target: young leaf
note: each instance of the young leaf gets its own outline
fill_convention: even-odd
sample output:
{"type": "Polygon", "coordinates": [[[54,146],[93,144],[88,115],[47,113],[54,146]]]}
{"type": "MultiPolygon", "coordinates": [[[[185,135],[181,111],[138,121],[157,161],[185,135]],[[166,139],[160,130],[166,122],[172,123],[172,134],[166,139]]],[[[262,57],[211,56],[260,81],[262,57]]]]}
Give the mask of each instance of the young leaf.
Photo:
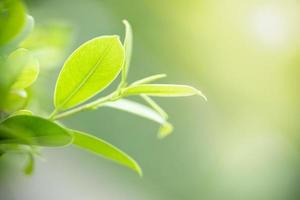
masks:
{"type": "Polygon", "coordinates": [[[168,75],[164,74],[155,74],[157,75],[153,75],[142,79],[134,82],[131,84],[131,86],[143,84],[149,83],[160,79],[163,78],[164,78],[168,75]]]}
{"type": "Polygon", "coordinates": [[[122,99],[104,104],[104,106],[110,107],[116,109],[128,112],[151,120],[160,124],[164,124],[166,120],[156,112],[152,109],[142,104],[126,99],[122,99]]]}
{"type": "Polygon", "coordinates": [[[166,121],[166,118],[165,118],[152,109],[142,104],[132,101],[125,99],[121,99],[116,101],[107,103],[103,105],[105,106],[113,108],[131,113],[148,119],[153,121],[159,123],[161,126],[158,133],[158,137],[162,139],[163,138],[171,133],[173,129],[173,127],[170,123],[166,121]]]}
{"type": "Polygon", "coordinates": [[[173,130],[173,128],[172,124],[171,124],[167,122],[161,126],[158,133],[158,138],[161,139],[162,139],[171,134],[173,130]]]}
{"type": "Polygon", "coordinates": [[[67,130],[53,122],[36,116],[24,115],[13,116],[8,118],[0,123],[0,144],[20,144],[41,146],[56,147],[68,145],[72,142],[72,136],[67,130]]]}
{"type": "Polygon", "coordinates": [[[4,0],[0,1],[0,28],[1,26],[0,33],[0,46],[4,45],[13,40],[22,30],[26,22],[26,15],[25,8],[22,2],[18,0],[4,0]]]}
{"type": "Polygon", "coordinates": [[[34,83],[38,76],[39,72],[39,65],[38,60],[33,57],[28,50],[24,49],[19,49],[13,53],[16,55],[12,56],[16,59],[19,59],[20,62],[18,62],[20,66],[21,70],[19,75],[16,78],[16,80],[12,87],[13,90],[19,90],[24,89],[30,86],[34,83]]]}
{"type": "Polygon", "coordinates": [[[127,76],[130,64],[132,51],[132,41],[133,39],[132,34],[132,30],[131,26],[127,20],[123,20],[123,22],[125,26],[126,30],[124,43],[125,53],[125,60],[122,71],[122,81],[126,81],[127,76]]]}
{"type": "Polygon", "coordinates": [[[206,101],[206,97],[198,90],[190,86],[183,85],[163,84],[141,84],[143,85],[139,85],[129,86],[130,87],[124,89],[123,93],[125,96],[130,95],[137,95],[144,94],[149,96],[168,97],[181,97],[186,96],[199,95],[203,97],[206,101]]]}
{"type": "Polygon", "coordinates": [[[0,109],[8,113],[11,113],[21,109],[24,109],[26,106],[28,102],[28,95],[26,91],[24,90],[19,90],[15,91],[11,91],[4,96],[0,102],[0,109]]]}
{"type": "Polygon", "coordinates": [[[72,53],[70,57],[66,61],[58,78],[55,91],[54,102],[56,109],[59,110],[67,109],[75,106],[89,99],[104,89],[116,78],[120,71],[124,61],[124,49],[120,41],[118,36],[104,36],[95,38],[85,43],[72,53]]]}
{"type": "Polygon", "coordinates": [[[120,164],[128,167],[135,171],[141,176],[142,176],[142,171],[139,165],[129,156],[128,155],[112,145],[105,141],[92,135],[77,131],[72,131],[73,133],[74,141],[73,139],[73,144],[84,149],[97,154],[120,164]]]}

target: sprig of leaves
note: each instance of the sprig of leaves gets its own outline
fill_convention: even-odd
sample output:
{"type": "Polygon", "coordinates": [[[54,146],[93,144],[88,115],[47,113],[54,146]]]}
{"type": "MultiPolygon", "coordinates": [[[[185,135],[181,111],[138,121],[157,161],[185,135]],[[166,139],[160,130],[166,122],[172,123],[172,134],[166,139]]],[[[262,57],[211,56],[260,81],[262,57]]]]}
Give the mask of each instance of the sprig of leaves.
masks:
{"type": "MultiPolygon", "coordinates": [[[[200,91],[191,86],[171,84],[157,84],[153,82],[165,77],[165,74],[158,74],[141,79],[129,84],[128,78],[132,49],[132,29],[128,21],[123,21],[126,29],[125,40],[121,42],[119,36],[114,35],[97,37],[86,42],[76,49],[65,62],[57,79],[54,95],[54,110],[47,119],[35,115],[30,111],[25,109],[26,103],[21,104],[22,98],[18,99],[15,97],[22,97],[26,100],[27,89],[33,84],[39,74],[39,64],[37,59],[33,57],[29,50],[22,48],[18,48],[6,57],[7,50],[20,43],[25,38],[33,24],[33,19],[26,16],[24,5],[17,0],[11,2],[6,0],[0,3],[0,26],[11,27],[13,22],[18,21],[14,30],[0,29],[0,72],[6,72],[6,76],[0,82],[0,93],[5,98],[0,104],[0,113],[2,117],[0,124],[0,151],[2,155],[6,152],[16,149],[24,151],[29,159],[23,171],[30,175],[34,168],[34,159],[36,152],[32,150],[36,147],[63,147],[71,145],[79,147],[125,166],[142,175],[141,167],[127,154],[105,141],[93,135],[76,130],[72,130],[62,125],[56,121],[86,110],[93,110],[103,107],[108,107],[128,112],[153,121],[161,125],[158,135],[161,139],[172,133],[173,127],[168,120],[168,114],[150,97],[181,97],[197,95],[207,99],[200,91]],[[121,79],[117,88],[108,95],[88,101],[99,94],[117,78],[121,73],[121,79]],[[20,12],[18,16],[10,15],[9,19],[2,18],[1,12],[14,12],[16,9],[20,12]],[[146,105],[127,99],[131,96],[140,96],[146,105]]],[[[33,42],[31,38],[30,45],[33,42]]]]}

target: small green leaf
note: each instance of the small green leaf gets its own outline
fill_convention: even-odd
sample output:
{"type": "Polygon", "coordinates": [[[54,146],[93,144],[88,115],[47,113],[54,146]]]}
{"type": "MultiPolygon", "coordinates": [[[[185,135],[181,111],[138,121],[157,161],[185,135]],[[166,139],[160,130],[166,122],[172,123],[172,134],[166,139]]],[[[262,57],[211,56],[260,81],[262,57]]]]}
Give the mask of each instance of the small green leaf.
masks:
{"type": "Polygon", "coordinates": [[[38,60],[33,57],[28,50],[24,49],[19,49],[13,53],[16,54],[13,56],[14,58],[19,60],[21,62],[18,62],[20,66],[21,70],[19,75],[16,78],[16,80],[12,87],[13,90],[18,90],[27,88],[33,84],[37,78],[39,73],[39,65],[38,60]]]}
{"type": "Polygon", "coordinates": [[[20,0],[4,0],[0,1],[0,28],[1,26],[0,33],[0,46],[4,45],[13,40],[22,30],[26,22],[26,12],[25,8],[23,4],[20,0]]]}
{"type": "Polygon", "coordinates": [[[29,175],[28,176],[32,175],[33,171],[34,171],[35,161],[34,156],[32,152],[28,152],[27,155],[28,155],[28,159],[23,171],[25,175],[29,175]]]}
{"type": "Polygon", "coordinates": [[[157,80],[164,78],[168,75],[165,74],[155,74],[157,75],[153,75],[142,79],[134,82],[131,84],[131,86],[144,84],[156,81],[157,80]]]}
{"type": "Polygon", "coordinates": [[[190,86],[183,85],[163,84],[141,84],[143,85],[128,86],[130,87],[124,89],[123,92],[124,96],[131,95],[137,95],[144,94],[149,96],[168,97],[179,97],[188,96],[199,95],[206,99],[206,97],[198,90],[190,86]]]}
{"type": "Polygon", "coordinates": [[[99,155],[116,162],[120,164],[128,167],[135,171],[141,176],[142,176],[142,171],[139,165],[132,158],[122,151],[105,141],[101,139],[91,135],[81,132],[77,131],[73,131],[74,141],[73,139],[73,144],[77,146],[99,155]]]}
{"type": "Polygon", "coordinates": [[[104,36],[102,37],[95,38],[85,43],[72,53],[70,57],[66,61],[60,74],[57,81],[54,100],[54,103],[57,110],[67,109],[75,106],[89,99],[107,87],[118,75],[122,67],[124,60],[124,49],[120,41],[118,36],[104,36]]]}
{"type": "Polygon", "coordinates": [[[21,144],[41,146],[56,147],[68,145],[72,142],[72,137],[68,131],[55,123],[45,119],[36,116],[24,115],[13,116],[8,118],[0,123],[0,144],[21,144]]]}
{"type": "Polygon", "coordinates": [[[144,118],[151,120],[160,124],[161,126],[159,130],[158,135],[159,138],[163,138],[171,133],[173,129],[173,127],[168,121],[167,123],[167,118],[164,117],[152,109],[144,105],[130,100],[125,99],[122,99],[104,104],[104,106],[110,107],[116,109],[131,113],[144,118]]]}
{"type": "Polygon", "coordinates": [[[156,112],[152,109],[142,104],[126,99],[122,99],[104,104],[104,106],[110,107],[116,109],[128,112],[151,120],[160,124],[164,124],[166,120],[156,112]]]}
{"type": "Polygon", "coordinates": [[[123,22],[125,26],[126,30],[124,43],[125,53],[125,60],[122,71],[122,81],[126,81],[127,76],[129,69],[131,59],[132,51],[132,44],[133,38],[132,33],[132,29],[130,24],[127,20],[123,20],[123,22]]]}

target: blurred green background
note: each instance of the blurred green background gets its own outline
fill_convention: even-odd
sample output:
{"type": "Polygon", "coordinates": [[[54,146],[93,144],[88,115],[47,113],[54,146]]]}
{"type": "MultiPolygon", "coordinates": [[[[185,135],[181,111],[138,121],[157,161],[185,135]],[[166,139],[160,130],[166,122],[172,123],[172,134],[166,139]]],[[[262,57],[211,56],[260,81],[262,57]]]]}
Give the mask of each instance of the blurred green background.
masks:
{"type": "MultiPolygon", "coordinates": [[[[168,76],[165,82],[190,84],[202,90],[208,98],[208,103],[197,97],[177,99],[157,99],[170,115],[170,120],[175,126],[174,134],[164,140],[157,140],[155,134],[158,128],[156,124],[129,114],[105,108],[92,112],[82,113],[63,122],[69,126],[98,135],[132,155],[142,166],[145,175],[142,179],[129,170],[75,148],[43,150],[47,162],[38,161],[35,173],[32,177],[24,177],[20,170],[20,159],[10,160],[1,166],[3,170],[0,176],[0,199],[7,200],[72,200],[97,200],[101,199],[118,200],[265,200],[300,200],[300,155],[300,125],[299,121],[300,109],[300,2],[296,0],[157,0],[148,1],[144,0],[27,0],[28,12],[35,18],[37,26],[52,21],[67,24],[72,36],[65,54],[61,54],[61,60],[55,68],[45,69],[38,81],[36,93],[41,103],[34,106],[50,111],[52,107],[52,95],[55,83],[55,79],[64,60],[75,48],[85,41],[99,35],[114,34],[124,35],[123,19],[128,19],[133,26],[134,40],[134,48],[129,80],[133,81],[148,75],[166,72],[168,76]]],[[[45,32],[44,37],[52,37],[45,32]]]]}

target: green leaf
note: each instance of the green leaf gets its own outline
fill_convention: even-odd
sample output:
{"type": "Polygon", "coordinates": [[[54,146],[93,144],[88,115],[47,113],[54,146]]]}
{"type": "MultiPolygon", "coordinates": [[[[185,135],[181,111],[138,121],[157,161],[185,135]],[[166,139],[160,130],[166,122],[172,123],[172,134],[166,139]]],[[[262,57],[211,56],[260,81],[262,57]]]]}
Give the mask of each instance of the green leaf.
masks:
{"type": "Polygon", "coordinates": [[[118,36],[104,36],[102,37],[95,38],[85,43],[72,53],[65,63],[57,81],[54,100],[54,103],[57,110],[67,109],[75,106],[89,99],[104,89],[116,78],[120,71],[124,61],[124,49],[120,41],[118,36]]]}
{"type": "Polygon", "coordinates": [[[72,142],[72,136],[67,130],[55,123],[40,117],[27,115],[18,115],[16,116],[10,117],[3,121],[0,125],[0,144],[21,144],[41,146],[56,147],[68,145],[72,142]]]}
{"type": "Polygon", "coordinates": [[[125,51],[125,60],[122,71],[122,81],[124,81],[125,83],[129,69],[131,59],[132,51],[132,40],[133,42],[132,29],[130,24],[127,20],[123,20],[123,22],[125,26],[126,30],[125,35],[124,45],[125,51]]]}
{"type": "Polygon", "coordinates": [[[28,152],[27,155],[28,155],[28,159],[23,171],[25,175],[29,175],[28,176],[32,175],[33,171],[34,171],[35,161],[34,156],[32,152],[28,152]]]}
{"type": "Polygon", "coordinates": [[[4,0],[0,1],[0,28],[1,26],[0,33],[0,46],[2,46],[13,40],[22,30],[26,22],[26,12],[25,8],[23,4],[20,0],[4,0]]]}
{"type": "Polygon", "coordinates": [[[168,117],[168,114],[152,99],[146,95],[141,95],[141,96],[153,109],[165,119],[169,118],[168,117]]]}
{"type": "Polygon", "coordinates": [[[132,158],[122,151],[105,141],[92,135],[77,131],[73,131],[74,141],[73,139],[73,144],[84,149],[97,154],[120,164],[126,166],[135,171],[141,176],[142,176],[142,171],[139,165],[132,158]]]}
{"type": "Polygon", "coordinates": [[[104,106],[110,107],[116,109],[128,112],[139,116],[151,120],[160,124],[164,124],[166,121],[165,119],[152,109],[142,104],[126,99],[122,99],[104,104],[104,106]]]}
{"type": "Polygon", "coordinates": [[[164,78],[168,75],[164,74],[155,74],[157,75],[153,75],[142,79],[134,82],[131,84],[131,86],[136,85],[144,84],[152,82],[158,80],[162,78],[164,78]]]}
{"type": "Polygon", "coordinates": [[[72,28],[68,24],[61,21],[51,21],[42,24],[35,27],[33,31],[26,40],[25,40],[19,45],[22,47],[30,50],[35,57],[38,58],[40,65],[43,69],[49,69],[57,66],[62,60],[65,56],[65,52],[71,41],[73,37],[72,32],[72,28]],[[47,37],[44,36],[47,35],[47,37]]]}
{"type": "Polygon", "coordinates": [[[25,110],[19,110],[10,115],[10,117],[18,115],[33,115],[33,113],[29,110],[27,110],[23,109],[25,110]]]}
{"type": "Polygon", "coordinates": [[[39,73],[39,65],[38,60],[33,57],[28,50],[22,48],[15,51],[12,57],[19,60],[18,64],[22,66],[18,66],[18,68],[21,68],[20,74],[16,77],[16,80],[12,87],[13,90],[18,90],[27,88],[33,84],[37,78],[39,73]]]}
{"type": "Polygon", "coordinates": [[[151,120],[160,124],[161,126],[158,133],[158,137],[162,139],[171,133],[173,129],[173,126],[166,120],[168,119],[164,117],[152,109],[144,105],[130,100],[125,99],[122,99],[104,104],[104,106],[105,106],[116,109],[131,113],[144,118],[151,120]]]}
{"type": "Polygon", "coordinates": [[[137,95],[144,94],[149,96],[168,97],[179,97],[188,96],[199,95],[206,99],[206,97],[198,90],[190,86],[183,85],[163,84],[144,84],[140,85],[136,85],[128,87],[123,90],[123,93],[125,96],[130,95],[137,95]]]}
{"type": "Polygon", "coordinates": [[[163,139],[167,136],[171,134],[173,130],[173,128],[172,124],[171,124],[167,122],[161,126],[158,133],[158,137],[159,139],[163,139]]]}
{"type": "Polygon", "coordinates": [[[24,90],[18,90],[16,91],[11,91],[4,96],[2,100],[0,102],[0,109],[5,112],[10,113],[17,111],[17,110],[25,108],[28,103],[28,95],[26,91],[24,90]]]}

